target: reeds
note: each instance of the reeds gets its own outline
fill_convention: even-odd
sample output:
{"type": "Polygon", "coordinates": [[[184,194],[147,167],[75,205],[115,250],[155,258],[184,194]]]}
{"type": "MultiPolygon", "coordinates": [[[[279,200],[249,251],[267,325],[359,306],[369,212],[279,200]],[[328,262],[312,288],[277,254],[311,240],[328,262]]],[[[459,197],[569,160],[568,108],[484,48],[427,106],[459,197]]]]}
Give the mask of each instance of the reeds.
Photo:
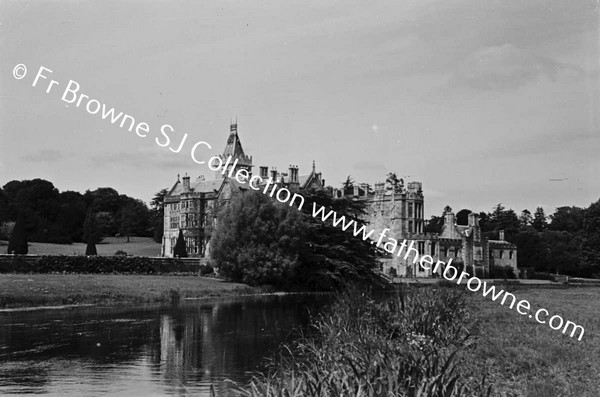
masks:
{"type": "Polygon", "coordinates": [[[464,325],[468,317],[462,290],[442,288],[412,291],[405,296],[398,294],[375,300],[370,294],[351,289],[342,294],[330,308],[314,320],[315,334],[310,337],[303,337],[292,346],[285,346],[271,365],[267,373],[254,377],[247,386],[234,388],[237,394],[243,396],[421,396],[478,396],[489,395],[490,389],[484,390],[483,384],[474,387],[466,382],[457,369],[456,353],[468,345],[468,332],[464,325]]]}

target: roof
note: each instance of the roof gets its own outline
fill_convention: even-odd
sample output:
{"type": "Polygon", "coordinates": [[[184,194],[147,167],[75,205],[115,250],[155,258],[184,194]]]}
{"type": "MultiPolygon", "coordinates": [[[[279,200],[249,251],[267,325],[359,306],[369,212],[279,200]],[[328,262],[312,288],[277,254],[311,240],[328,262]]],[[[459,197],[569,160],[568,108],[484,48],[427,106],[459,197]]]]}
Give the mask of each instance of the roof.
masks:
{"type": "MultiPolygon", "coordinates": [[[[190,183],[190,191],[194,193],[213,193],[220,190],[223,183],[224,179],[202,180],[197,179],[190,183]]],[[[179,179],[168,193],[167,197],[180,195],[184,192],[183,189],[183,184],[179,179]]]]}
{"type": "Polygon", "coordinates": [[[244,151],[242,147],[241,142],[237,133],[237,125],[232,125],[230,134],[228,138],[226,146],[223,153],[223,156],[226,157],[232,156],[233,158],[240,157],[244,157],[245,155],[244,151]]]}

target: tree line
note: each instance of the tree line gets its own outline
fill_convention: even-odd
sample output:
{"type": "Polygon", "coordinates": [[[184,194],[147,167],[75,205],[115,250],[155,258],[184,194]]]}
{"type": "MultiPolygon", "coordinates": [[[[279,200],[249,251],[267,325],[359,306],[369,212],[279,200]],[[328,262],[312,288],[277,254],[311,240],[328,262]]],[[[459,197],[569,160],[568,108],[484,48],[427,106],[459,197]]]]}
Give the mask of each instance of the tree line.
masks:
{"type": "Polygon", "coordinates": [[[4,185],[0,190],[0,239],[7,239],[11,236],[13,229],[26,235],[27,241],[66,244],[91,241],[100,242],[104,236],[121,236],[129,238],[131,236],[154,237],[159,242],[162,237],[162,203],[166,190],[159,191],[152,201],[150,209],[143,201],[119,193],[111,187],[102,187],[82,193],[71,191],[60,192],[51,182],[41,179],[18,181],[14,180],[4,185]]]}
{"type": "MultiPolygon", "coordinates": [[[[547,216],[543,208],[538,207],[533,213],[525,209],[518,215],[514,210],[505,208],[502,204],[497,204],[491,212],[480,212],[478,216],[483,236],[492,239],[499,239],[499,230],[504,230],[506,240],[517,245],[517,266],[534,268],[536,272],[557,273],[565,275],[587,277],[600,276],[600,199],[586,208],[574,206],[564,206],[556,208],[555,212],[547,216]]],[[[452,208],[447,206],[441,216],[433,216],[427,221],[425,232],[440,233],[444,222],[444,213],[452,208]]],[[[460,225],[468,225],[468,214],[473,211],[463,208],[456,215],[456,222],[460,225]]]]}

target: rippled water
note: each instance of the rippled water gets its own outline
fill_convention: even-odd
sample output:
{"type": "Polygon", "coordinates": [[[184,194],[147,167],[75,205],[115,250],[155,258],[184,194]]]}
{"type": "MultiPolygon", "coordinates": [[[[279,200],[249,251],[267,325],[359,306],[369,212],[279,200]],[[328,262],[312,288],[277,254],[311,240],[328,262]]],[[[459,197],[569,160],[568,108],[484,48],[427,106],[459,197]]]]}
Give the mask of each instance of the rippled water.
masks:
{"type": "Polygon", "coordinates": [[[322,296],[306,295],[247,297],[241,299],[210,302],[201,301],[190,302],[176,306],[111,308],[92,307],[61,310],[48,310],[0,313],[0,395],[42,394],[60,396],[81,396],[114,395],[118,396],[209,395],[210,384],[214,384],[217,394],[226,395],[228,387],[225,378],[240,382],[248,381],[252,371],[263,369],[264,358],[272,355],[282,341],[297,337],[299,329],[306,327],[310,311],[314,313],[320,309],[326,299],[322,296]]]}

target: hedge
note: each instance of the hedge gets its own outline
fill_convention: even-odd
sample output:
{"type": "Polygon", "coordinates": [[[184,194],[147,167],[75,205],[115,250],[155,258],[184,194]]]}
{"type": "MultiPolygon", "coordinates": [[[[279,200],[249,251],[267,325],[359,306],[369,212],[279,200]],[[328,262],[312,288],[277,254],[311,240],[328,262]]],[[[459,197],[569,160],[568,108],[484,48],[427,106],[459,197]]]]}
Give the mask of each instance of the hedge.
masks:
{"type": "Polygon", "coordinates": [[[185,264],[181,261],[176,259],[169,260],[166,264],[161,261],[155,261],[146,257],[114,256],[67,256],[61,255],[28,257],[18,256],[4,256],[0,262],[0,273],[69,273],[92,274],[151,274],[175,272],[194,272],[194,267],[185,264]]]}

